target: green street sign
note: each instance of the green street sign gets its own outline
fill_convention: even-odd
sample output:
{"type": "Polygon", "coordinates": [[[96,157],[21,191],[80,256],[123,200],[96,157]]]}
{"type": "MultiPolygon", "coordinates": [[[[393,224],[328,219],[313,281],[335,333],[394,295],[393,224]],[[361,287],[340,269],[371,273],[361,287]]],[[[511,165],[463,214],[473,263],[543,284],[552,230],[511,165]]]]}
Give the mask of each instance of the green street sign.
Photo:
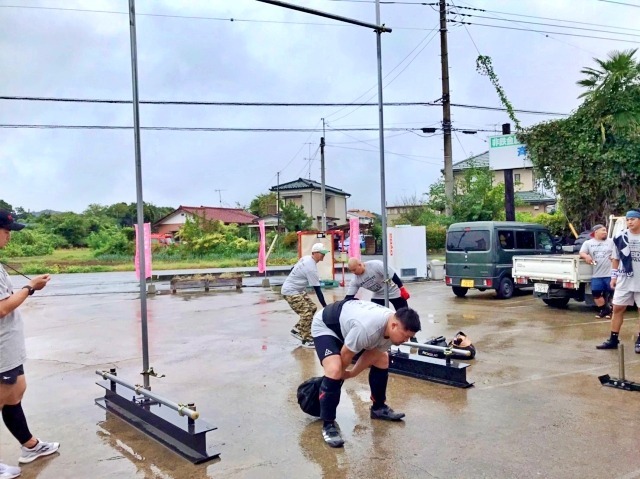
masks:
{"type": "Polygon", "coordinates": [[[491,137],[490,140],[490,148],[496,148],[512,146],[520,145],[517,139],[515,134],[510,135],[506,135],[491,137]]]}

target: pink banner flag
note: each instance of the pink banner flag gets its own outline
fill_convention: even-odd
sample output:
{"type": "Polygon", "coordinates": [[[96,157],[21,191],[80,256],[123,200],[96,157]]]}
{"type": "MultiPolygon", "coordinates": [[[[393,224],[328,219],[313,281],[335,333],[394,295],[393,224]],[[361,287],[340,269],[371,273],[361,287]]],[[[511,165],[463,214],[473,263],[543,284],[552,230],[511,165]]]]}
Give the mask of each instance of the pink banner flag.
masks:
{"type": "Polygon", "coordinates": [[[265,224],[263,220],[259,220],[258,224],[259,226],[260,238],[260,242],[258,254],[258,272],[262,274],[262,273],[266,272],[266,245],[265,224]]]}
{"type": "Polygon", "coordinates": [[[349,241],[349,247],[348,251],[349,257],[360,259],[361,257],[360,241],[359,218],[350,218],[349,222],[350,226],[349,241]]]}
{"type": "MultiPolygon", "coordinates": [[[[145,279],[152,277],[151,248],[151,228],[150,223],[144,223],[143,236],[144,234],[144,255],[145,275],[145,279]]],[[[134,224],[135,232],[135,245],[136,249],[135,258],[135,268],[136,278],[140,281],[140,258],[138,244],[138,225],[134,224]]]]}

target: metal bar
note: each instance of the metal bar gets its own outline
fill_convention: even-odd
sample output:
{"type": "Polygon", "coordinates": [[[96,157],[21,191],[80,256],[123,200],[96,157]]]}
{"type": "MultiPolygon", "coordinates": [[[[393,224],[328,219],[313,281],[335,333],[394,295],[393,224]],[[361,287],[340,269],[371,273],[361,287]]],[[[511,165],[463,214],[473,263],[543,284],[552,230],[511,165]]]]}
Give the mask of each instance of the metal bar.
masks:
{"type": "Polygon", "coordinates": [[[454,348],[450,348],[441,346],[425,344],[410,342],[405,342],[399,345],[404,346],[426,350],[436,351],[440,351],[444,352],[449,351],[456,354],[468,357],[471,356],[471,351],[460,349],[454,348]]]}
{"type": "Polygon", "coordinates": [[[166,399],[151,392],[147,389],[139,385],[132,385],[114,375],[104,371],[100,371],[96,370],[95,373],[105,379],[113,382],[132,390],[137,394],[150,398],[178,412],[179,415],[188,417],[195,420],[199,418],[199,412],[193,410],[186,406],[166,399]]]}
{"type": "Polygon", "coordinates": [[[392,29],[384,26],[385,25],[377,25],[341,16],[328,13],[313,9],[275,0],[256,0],[262,3],[266,3],[298,11],[339,21],[365,27],[381,32],[392,32],[392,29]]]}
{"type": "Polygon", "coordinates": [[[473,386],[473,383],[468,382],[466,378],[466,369],[470,364],[406,353],[397,350],[389,352],[389,371],[398,374],[457,387],[466,388],[473,386]]]}
{"type": "Polygon", "coordinates": [[[625,379],[625,375],[624,354],[624,346],[621,342],[619,345],[619,379],[622,381],[626,380],[625,379]]]}
{"type": "Polygon", "coordinates": [[[146,258],[144,252],[144,217],[142,187],[141,152],[139,110],[138,85],[137,54],[135,12],[135,0],[129,0],[130,40],[131,48],[132,81],[135,158],[137,209],[138,241],[137,247],[139,252],[141,325],[141,332],[143,371],[143,381],[145,389],[150,389],[149,375],[145,373],[149,370],[148,326],[147,321],[146,267],[146,258]]]}

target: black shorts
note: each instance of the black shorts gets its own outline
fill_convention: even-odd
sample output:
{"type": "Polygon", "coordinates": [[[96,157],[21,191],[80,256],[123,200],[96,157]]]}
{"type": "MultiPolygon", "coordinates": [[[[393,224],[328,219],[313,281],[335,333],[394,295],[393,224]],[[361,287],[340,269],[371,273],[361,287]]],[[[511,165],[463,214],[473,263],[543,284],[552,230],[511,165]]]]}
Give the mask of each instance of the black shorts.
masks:
{"type": "MultiPolygon", "coordinates": [[[[333,335],[323,335],[314,338],[314,343],[317,355],[322,364],[323,359],[332,355],[340,355],[341,350],[344,343],[333,335]]],[[[365,350],[362,350],[355,355],[352,361],[355,362],[363,354],[365,350]]]]}
{"type": "Polygon", "coordinates": [[[12,369],[4,372],[0,372],[0,384],[4,384],[11,385],[16,384],[17,380],[19,376],[24,375],[24,368],[22,364],[12,369]]]}

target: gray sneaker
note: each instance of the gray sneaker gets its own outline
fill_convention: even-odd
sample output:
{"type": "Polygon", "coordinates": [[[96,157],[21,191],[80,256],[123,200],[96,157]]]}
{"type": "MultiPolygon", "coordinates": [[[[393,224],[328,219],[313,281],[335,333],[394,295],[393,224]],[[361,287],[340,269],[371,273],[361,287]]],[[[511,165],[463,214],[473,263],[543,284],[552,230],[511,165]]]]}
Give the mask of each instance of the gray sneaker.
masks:
{"type": "Polygon", "coordinates": [[[294,328],[294,329],[291,330],[290,333],[294,338],[300,341],[302,341],[302,337],[299,331],[294,328]]]}
{"type": "Polygon", "coordinates": [[[21,474],[21,470],[19,467],[11,466],[1,463],[0,464],[0,479],[13,479],[19,477],[21,474]]]}
{"type": "Polygon", "coordinates": [[[23,464],[32,462],[33,461],[40,457],[47,456],[52,454],[56,452],[59,448],[60,444],[56,442],[48,442],[42,441],[38,439],[38,443],[34,447],[30,449],[23,446],[21,448],[21,455],[18,462],[23,464]]]}

